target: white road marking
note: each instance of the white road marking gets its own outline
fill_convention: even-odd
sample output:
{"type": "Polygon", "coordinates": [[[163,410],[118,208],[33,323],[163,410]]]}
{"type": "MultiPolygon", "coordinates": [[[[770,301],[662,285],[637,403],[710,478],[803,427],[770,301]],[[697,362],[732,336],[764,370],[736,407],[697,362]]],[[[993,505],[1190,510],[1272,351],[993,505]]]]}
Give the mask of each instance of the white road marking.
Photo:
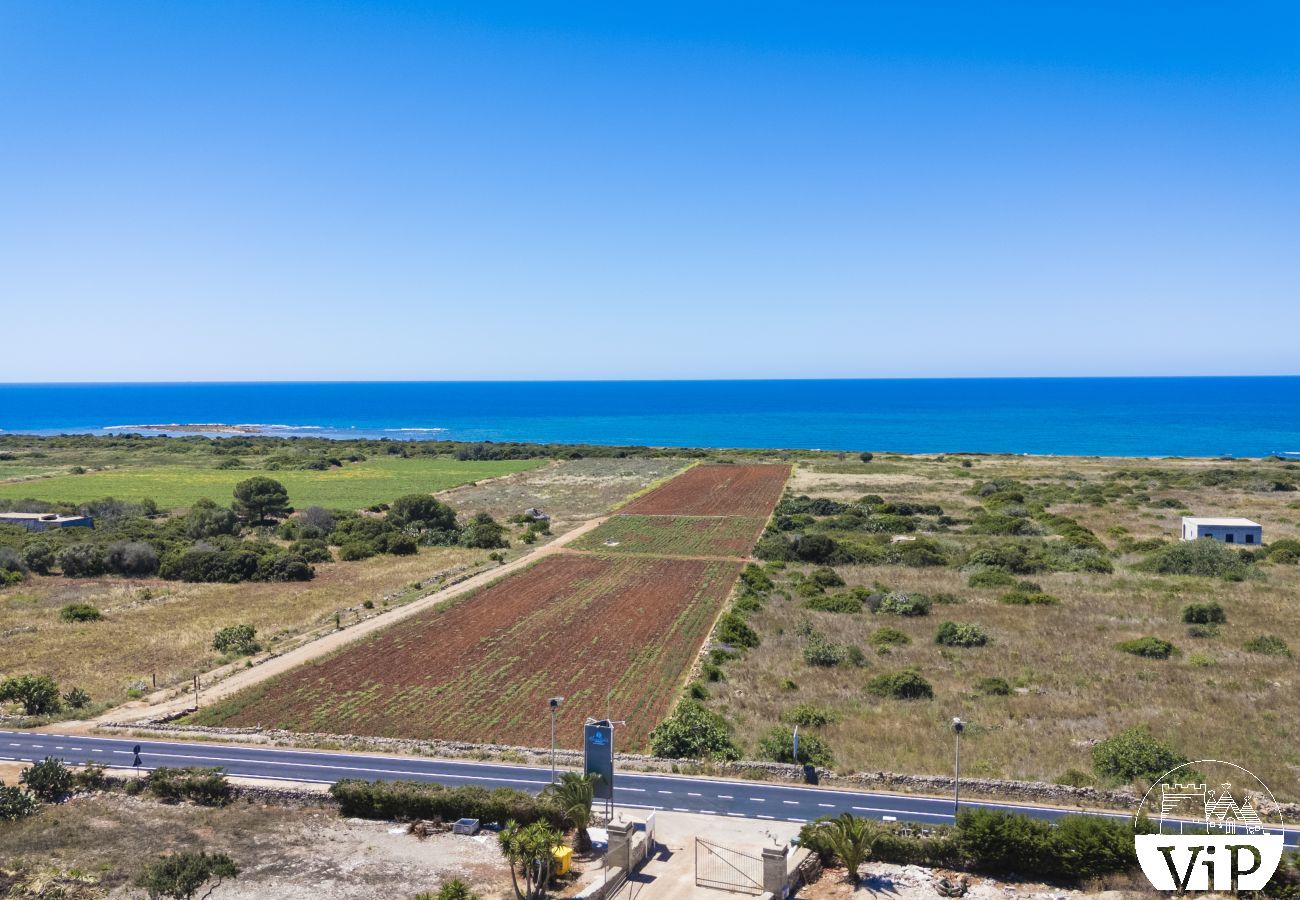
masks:
{"type": "Polygon", "coordinates": [[[730,795],[718,795],[716,796],[720,799],[734,799],[734,797],[730,795]]]}

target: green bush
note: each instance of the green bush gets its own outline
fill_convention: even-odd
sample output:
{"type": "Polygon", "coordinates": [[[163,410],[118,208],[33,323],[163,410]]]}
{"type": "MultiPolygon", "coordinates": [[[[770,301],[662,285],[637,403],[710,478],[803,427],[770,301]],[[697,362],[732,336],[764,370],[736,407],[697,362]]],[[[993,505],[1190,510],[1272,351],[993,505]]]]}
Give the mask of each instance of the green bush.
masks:
{"type": "Polygon", "coordinates": [[[90,696],[86,691],[79,687],[74,686],[63,694],[63,701],[70,709],[82,709],[90,705],[92,701],[90,696]]]}
{"type": "Polygon", "coordinates": [[[7,786],[0,780],[0,821],[14,821],[33,814],[37,811],[38,803],[35,797],[29,792],[17,786],[7,786]]]}
{"type": "Polygon", "coordinates": [[[60,570],[65,577],[95,577],[105,573],[103,554],[98,546],[86,543],[64,547],[56,556],[60,570]]]}
{"type": "Polygon", "coordinates": [[[776,726],[767,732],[760,740],[758,746],[758,754],[760,758],[781,763],[798,764],[810,764],[820,767],[828,767],[834,764],[833,754],[827,742],[815,734],[801,732],[799,736],[798,759],[793,757],[793,729],[785,726],[776,726]]]}
{"type": "Polygon", "coordinates": [[[908,617],[918,617],[928,615],[931,609],[932,601],[927,595],[915,593],[889,592],[878,598],[878,602],[873,605],[873,612],[908,617]]]}
{"type": "Polygon", "coordinates": [[[718,623],[716,630],[716,637],[718,641],[733,647],[745,649],[751,649],[759,645],[760,639],[757,631],[748,624],[741,615],[734,611],[730,611],[722,616],[718,623]]]}
{"type": "Polygon", "coordinates": [[[1249,652],[1267,655],[1289,657],[1291,652],[1286,641],[1276,635],[1264,634],[1252,638],[1243,643],[1243,648],[1249,652]]]}
{"type": "Polygon", "coordinates": [[[1017,590],[1006,593],[999,598],[1001,604],[1026,606],[1033,605],[1059,605],[1060,601],[1057,597],[1041,591],[1029,591],[1017,590]]]}
{"type": "Polygon", "coordinates": [[[92,605],[84,603],[70,603],[61,608],[59,617],[62,621],[71,623],[100,621],[103,617],[99,609],[92,605]]]}
{"type": "Polygon", "coordinates": [[[1167,640],[1151,636],[1146,636],[1126,641],[1120,642],[1115,645],[1117,650],[1141,657],[1153,659],[1167,659],[1181,652],[1176,646],[1167,640]]]}
{"type": "Polygon", "coordinates": [[[231,788],[220,768],[190,767],[180,768],[160,767],[150,772],[144,782],[144,791],[164,802],[178,802],[184,800],[207,806],[222,806],[231,800],[231,788]]]}
{"type": "Polygon", "coordinates": [[[649,739],[650,751],[654,756],[677,759],[707,759],[730,760],[738,759],[740,755],[728,724],[722,716],[695,701],[686,700],[679,703],[673,714],[651,730],[649,739]]]}
{"type": "Polygon", "coordinates": [[[945,621],[940,626],[936,634],[935,643],[940,645],[965,648],[985,646],[990,640],[989,635],[980,627],[974,624],[945,621]]]}
{"type": "Polygon", "coordinates": [[[144,889],[151,900],[166,898],[173,900],[192,900],[209,882],[216,881],[204,894],[204,898],[225,880],[237,878],[240,870],[227,855],[188,851],[181,851],[158,857],[154,862],[145,865],[135,882],[136,886],[144,889]]]}
{"type": "Polygon", "coordinates": [[[1226,612],[1218,602],[1211,601],[1202,603],[1193,603],[1186,606],[1182,609],[1181,616],[1183,622],[1190,624],[1212,625],[1223,624],[1227,622],[1226,612]]]}
{"type": "Polygon", "coordinates": [[[446,787],[432,783],[408,781],[372,782],[345,778],[330,786],[330,793],[338,803],[341,816],[394,821],[407,821],[427,819],[454,821],[460,818],[476,818],[485,824],[515,822],[525,825],[540,821],[561,830],[569,825],[568,816],[560,806],[551,799],[508,788],[489,789],[477,786],[446,787]]]}
{"type": "Polygon", "coordinates": [[[825,612],[855,614],[862,612],[864,603],[862,597],[852,592],[842,592],[835,594],[824,594],[812,597],[806,600],[804,604],[806,608],[825,612]]]}
{"type": "Polygon", "coordinates": [[[256,632],[255,627],[249,624],[239,624],[222,628],[215,635],[212,646],[217,652],[241,655],[250,655],[258,652],[262,648],[255,638],[256,632]]]}
{"type": "Polygon", "coordinates": [[[1124,731],[1095,745],[1092,749],[1093,768],[1100,778],[1126,782],[1140,778],[1151,781],[1189,761],[1186,757],[1158,739],[1146,727],[1135,727],[1124,731]]]}
{"type": "Polygon", "coordinates": [[[760,566],[751,563],[746,565],[740,576],[743,584],[751,590],[760,593],[770,592],[775,586],[772,580],[760,566]]]}
{"type": "Polygon", "coordinates": [[[1187,632],[1190,638],[1203,639],[1217,637],[1219,633],[1218,625],[1193,624],[1188,626],[1187,632]]]}
{"type": "Polygon", "coordinates": [[[39,800],[47,802],[55,802],[70,792],[73,782],[72,774],[62,760],[48,756],[40,761],[24,769],[20,775],[20,783],[39,800]]]}
{"type": "Polygon", "coordinates": [[[0,702],[15,702],[21,705],[25,715],[34,716],[58,713],[62,709],[58,684],[51,676],[27,674],[9,678],[0,683],[0,702]]]}
{"type": "Polygon", "coordinates": [[[805,727],[822,727],[838,721],[839,717],[833,710],[810,703],[802,703],[786,710],[781,717],[783,722],[789,725],[797,725],[805,727]]]}
{"type": "Polygon", "coordinates": [[[883,626],[874,630],[868,639],[868,643],[879,651],[886,651],[891,648],[909,645],[912,641],[909,635],[901,630],[892,626],[883,626]]]}
{"type": "Polygon", "coordinates": [[[846,660],[845,648],[841,645],[832,643],[816,631],[806,637],[803,652],[803,658],[808,665],[822,667],[835,667],[846,660]]]}
{"type": "Polygon", "coordinates": [[[979,694],[987,696],[1008,696],[1012,694],[1012,685],[1004,678],[992,676],[981,678],[975,682],[975,689],[979,694]]]}
{"type": "Polygon", "coordinates": [[[1250,564],[1247,556],[1215,540],[1202,539],[1194,541],[1183,541],[1159,547],[1134,568],[1158,574],[1214,577],[1232,581],[1240,581],[1248,573],[1250,564]]]}
{"type": "Polygon", "coordinates": [[[900,700],[914,700],[931,699],[935,696],[932,686],[916,671],[911,668],[898,671],[883,673],[872,678],[866,683],[866,690],[875,696],[900,700]]]}
{"type": "Polygon", "coordinates": [[[970,575],[967,582],[970,587],[977,588],[1007,587],[1015,585],[1016,580],[1011,573],[997,568],[981,568],[970,575]]]}

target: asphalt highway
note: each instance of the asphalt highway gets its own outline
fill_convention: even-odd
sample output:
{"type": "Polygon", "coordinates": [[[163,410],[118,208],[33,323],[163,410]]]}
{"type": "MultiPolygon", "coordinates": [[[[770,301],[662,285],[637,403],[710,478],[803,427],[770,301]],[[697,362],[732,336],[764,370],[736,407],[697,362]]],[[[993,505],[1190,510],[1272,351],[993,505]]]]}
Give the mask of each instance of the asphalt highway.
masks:
{"type": "MultiPolygon", "coordinates": [[[[94,737],[0,730],[0,761],[35,762],[49,755],[77,764],[95,761],[113,769],[133,769],[137,744],[141,772],[160,767],[220,767],[228,775],[242,778],[327,784],[343,779],[427,781],[451,786],[468,784],[539,792],[550,780],[550,768],[496,763],[178,741],[94,737]]],[[[920,824],[951,824],[954,820],[954,799],[915,796],[676,775],[615,772],[615,806],[666,810],[711,815],[800,822],[845,812],[886,821],[894,820],[920,824]]],[[[1009,810],[1052,821],[1071,811],[1025,804],[962,800],[962,807],[1009,810]]],[[[1296,848],[1300,832],[1289,827],[1285,844],[1296,848]]],[[[1128,818],[1128,814],[1113,813],[1112,818],[1128,818]]]]}

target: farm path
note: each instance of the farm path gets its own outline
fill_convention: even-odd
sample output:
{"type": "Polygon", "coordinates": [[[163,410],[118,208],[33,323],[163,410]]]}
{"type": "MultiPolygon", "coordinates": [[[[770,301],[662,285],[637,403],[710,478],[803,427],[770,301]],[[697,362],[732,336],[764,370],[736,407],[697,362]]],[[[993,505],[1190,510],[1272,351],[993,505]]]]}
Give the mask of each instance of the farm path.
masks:
{"type": "MultiPolygon", "coordinates": [[[[243,669],[201,691],[201,699],[206,705],[334,651],[345,645],[426,611],[450,599],[478,589],[563,550],[564,546],[600,526],[609,516],[599,516],[588,521],[533,551],[504,565],[491,569],[400,607],[387,614],[373,617],[305,644],[249,669],[243,669]]],[[[61,732],[92,728],[99,723],[161,718],[179,714],[193,707],[188,694],[163,700],[155,696],[120,706],[84,723],[62,722],[56,726],[61,732]]]]}
{"type": "Polygon", "coordinates": [[[643,551],[624,551],[617,553],[609,553],[603,554],[599,548],[588,549],[566,548],[561,548],[561,552],[567,555],[606,555],[612,557],[619,557],[653,559],[665,559],[710,562],[745,562],[754,560],[752,556],[738,555],[716,555],[668,553],[643,551]]]}

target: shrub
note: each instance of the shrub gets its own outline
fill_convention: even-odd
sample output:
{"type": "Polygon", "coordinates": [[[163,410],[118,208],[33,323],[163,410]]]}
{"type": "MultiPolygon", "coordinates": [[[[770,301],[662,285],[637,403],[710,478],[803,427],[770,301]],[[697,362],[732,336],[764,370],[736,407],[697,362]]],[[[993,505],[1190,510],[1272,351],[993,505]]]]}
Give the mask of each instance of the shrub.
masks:
{"type": "Polygon", "coordinates": [[[1217,602],[1212,601],[1203,603],[1193,603],[1184,607],[1181,613],[1182,621],[1189,624],[1212,625],[1223,624],[1227,622],[1226,614],[1222,606],[1217,602]]]}
{"type": "Polygon", "coordinates": [[[256,628],[250,624],[239,624],[222,628],[215,635],[212,646],[218,652],[241,655],[249,655],[257,652],[262,648],[255,638],[256,628]]]}
{"type": "Polygon", "coordinates": [[[887,650],[894,647],[910,645],[912,641],[909,635],[899,629],[892,626],[882,626],[874,631],[868,639],[868,643],[878,650],[887,650]]]}
{"type": "Polygon", "coordinates": [[[793,735],[792,727],[776,726],[767,732],[760,740],[758,746],[758,754],[760,758],[781,763],[798,764],[809,764],[821,767],[833,766],[833,754],[828,744],[817,735],[804,733],[799,734],[798,759],[794,758],[793,735]]]}
{"type": "Polygon", "coordinates": [[[981,628],[973,624],[946,621],[940,625],[936,634],[935,643],[946,646],[959,647],[977,647],[986,645],[989,641],[989,635],[981,628]]]}
{"type": "Polygon", "coordinates": [[[928,615],[930,611],[932,602],[926,595],[913,593],[889,592],[882,597],[873,609],[874,612],[908,617],[916,617],[928,615]]]}
{"type": "Polygon", "coordinates": [[[26,545],[23,549],[23,561],[29,570],[42,575],[48,575],[56,562],[54,553],[50,546],[42,542],[35,542],[26,545]]]}
{"type": "Polygon", "coordinates": [[[101,550],[96,545],[83,543],[66,547],[57,554],[57,559],[60,570],[65,577],[95,577],[103,574],[105,570],[103,556],[101,550]]]}
{"type": "Polygon", "coordinates": [[[1017,582],[1009,572],[995,568],[981,568],[971,574],[968,579],[968,586],[975,588],[982,588],[1012,586],[1017,582]]]}
{"type": "Polygon", "coordinates": [[[163,802],[176,802],[187,800],[200,805],[211,806],[222,806],[231,799],[231,788],[220,768],[208,768],[196,767],[178,768],[160,767],[150,772],[145,781],[144,790],[163,802]]]}
{"type": "Polygon", "coordinates": [[[933,699],[934,693],[930,683],[912,668],[898,671],[883,673],[870,679],[866,685],[866,690],[876,696],[899,700],[910,700],[933,699]]]}
{"type": "Polygon", "coordinates": [[[809,665],[821,667],[834,667],[845,661],[846,656],[844,647],[829,641],[819,633],[814,632],[807,636],[803,650],[804,661],[809,665]]]}
{"type": "Polygon", "coordinates": [[[1182,541],[1160,547],[1134,568],[1159,574],[1213,577],[1234,581],[1241,580],[1249,570],[1248,558],[1240,552],[1214,540],[1203,539],[1194,541],[1182,541]]]}
{"type": "Polygon", "coordinates": [[[197,547],[170,558],[163,563],[160,572],[162,578],[197,583],[235,583],[250,580],[256,575],[260,560],[256,553],[244,550],[220,550],[197,547]]]}
{"type": "Polygon", "coordinates": [[[345,778],[332,785],[329,791],[339,805],[340,814],[349,817],[395,821],[408,821],[428,819],[452,821],[465,817],[479,819],[483,824],[515,822],[523,824],[542,822],[556,828],[565,828],[569,824],[567,815],[554,800],[509,788],[490,789],[477,786],[447,787],[432,783],[408,781],[372,782],[345,778]]]}
{"type": "Polygon", "coordinates": [[[38,805],[36,798],[29,792],[17,786],[7,786],[0,780],[0,821],[14,821],[32,815],[37,811],[38,805]]]}
{"type": "Polygon", "coordinates": [[[734,611],[730,611],[722,616],[717,625],[716,634],[717,640],[730,646],[745,649],[749,649],[759,646],[760,640],[757,631],[748,624],[741,615],[734,611]]]}
{"type": "Polygon", "coordinates": [[[828,566],[821,566],[814,569],[810,576],[811,580],[823,587],[841,587],[845,585],[843,578],[832,568],[828,566]]]}
{"type": "Polygon", "coordinates": [[[838,714],[827,708],[810,703],[802,703],[786,710],[781,717],[786,724],[807,727],[821,727],[832,724],[838,720],[838,714]]]}
{"type": "Polygon", "coordinates": [[[730,760],[738,759],[740,754],[733,739],[730,726],[722,716],[697,702],[688,700],[679,703],[674,713],[651,731],[649,742],[651,753],[659,757],[681,759],[707,759],[730,760]]]}
{"type": "Polygon", "coordinates": [[[329,510],[319,506],[311,506],[298,512],[296,517],[300,527],[305,530],[309,529],[311,534],[302,534],[302,537],[324,537],[329,535],[333,530],[336,524],[335,515],[329,510]]]}
{"type": "Polygon", "coordinates": [[[9,678],[0,683],[0,702],[17,702],[22,706],[25,715],[32,716],[56,713],[61,710],[61,705],[58,685],[51,676],[28,674],[9,678]]]}
{"type": "Polygon", "coordinates": [[[862,597],[851,592],[842,592],[831,595],[821,595],[815,596],[805,601],[804,606],[810,609],[826,612],[854,614],[861,613],[863,609],[863,601],[862,597]]]}
{"type": "Polygon", "coordinates": [[[60,611],[60,619],[65,622],[73,623],[78,622],[89,622],[100,621],[103,617],[99,609],[92,605],[84,603],[71,603],[62,607],[60,611]]]}
{"type": "Polygon", "coordinates": [[[1092,749],[1093,768],[1100,778],[1128,782],[1138,778],[1153,780],[1189,761],[1186,757],[1154,737],[1146,727],[1135,727],[1124,731],[1095,745],[1092,749]]]}
{"type": "Polygon", "coordinates": [[[115,541],[108,546],[104,559],[105,569],[111,573],[132,577],[144,577],[156,574],[159,569],[158,553],[151,544],[140,542],[115,541]]]}
{"type": "Polygon", "coordinates": [[[232,509],[219,506],[207,497],[196,501],[182,521],[182,530],[190,539],[201,540],[223,535],[238,536],[240,529],[238,518],[232,509]]]}
{"type": "Polygon", "coordinates": [[[47,802],[55,802],[71,791],[73,779],[70,771],[61,759],[48,756],[42,760],[24,769],[20,775],[20,781],[37,799],[47,802]]]}
{"type": "Polygon", "coordinates": [[[1167,659],[1180,652],[1176,646],[1167,640],[1151,636],[1147,636],[1126,641],[1120,642],[1115,645],[1117,649],[1130,654],[1151,659],[1167,659]]]}
{"type": "Polygon", "coordinates": [[[999,603],[1010,605],[1059,605],[1060,599],[1045,592],[1016,590],[1006,593],[999,598],[999,603]]]}
{"type": "Polygon", "coordinates": [[[302,538],[291,543],[287,549],[288,553],[298,557],[307,563],[332,562],[333,557],[325,540],[317,538],[302,538]]]}
{"type": "Polygon", "coordinates": [[[1187,632],[1190,638],[1203,639],[1216,637],[1219,633],[1218,625],[1193,624],[1188,626],[1187,632]]]}
{"type": "Polygon", "coordinates": [[[163,856],[145,866],[135,881],[136,886],[144,889],[150,898],[171,898],[175,900],[191,900],[206,885],[215,879],[215,884],[204,894],[205,898],[226,879],[236,878],[240,870],[227,855],[188,851],[182,851],[163,856]]]}
{"type": "Polygon", "coordinates": [[[343,561],[359,561],[374,556],[377,552],[372,544],[359,541],[351,541],[341,545],[338,552],[339,559],[343,561]]]}
{"type": "Polygon", "coordinates": [[[1019,814],[997,810],[967,808],[959,812],[957,818],[959,846],[974,868],[980,871],[995,874],[1043,872],[1048,863],[1049,845],[1052,828],[1050,823],[1019,814]]]}
{"type": "Polygon", "coordinates": [[[63,695],[63,701],[70,709],[82,709],[90,705],[91,701],[91,697],[86,691],[79,687],[74,686],[63,695]]]}
{"type": "Polygon", "coordinates": [[[1252,638],[1243,643],[1243,648],[1249,652],[1277,656],[1290,656],[1291,652],[1286,641],[1276,635],[1264,634],[1252,638]]]}
{"type": "Polygon", "coordinates": [[[22,554],[10,547],[0,547],[0,573],[6,573],[20,577],[14,580],[20,580],[28,574],[30,568],[22,554]]]}
{"type": "Polygon", "coordinates": [[[291,553],[278,553],[263,557],[258,564],[254,576],[256,580],[267,582],[297,582],[313,580],[315,574],[314,569],[301,557],[291,553]]]}
{"type": "MultiPolygon", "coordinates": [[[[446,535],[455,533],[458,529],[455,511],[451,507],[428,494],[406,494],[394,500],[387,516],[387,521],[397,528],[412,534],[423,535],[434,533],[441,539],[446,535]]],[[[451,544],[455,540],[445,541],[451,544]]]]}
{"type": "Polygon", "coordinates": [[[987,696],[1007,696],[1012,694],[1012,685],[1004,678],[993,676],[981,678],[975,683],[975,690],[980,694],[987,696]]]}
{"type": "Polygon", "coordinates": [[[460,542],[466,547],[484,549],[503,549],[511,546],[505,536],[506,528],[497,522],[486,512],[479,512],[461,532],[460,542]]]}
{"type": "Polygon", "coordinates": [[[740,576],[743,583],[751,590],[761,593],[771,591],[775,586],[772,580],[762,568],[752,563],[746,565],[740,576]]]}

